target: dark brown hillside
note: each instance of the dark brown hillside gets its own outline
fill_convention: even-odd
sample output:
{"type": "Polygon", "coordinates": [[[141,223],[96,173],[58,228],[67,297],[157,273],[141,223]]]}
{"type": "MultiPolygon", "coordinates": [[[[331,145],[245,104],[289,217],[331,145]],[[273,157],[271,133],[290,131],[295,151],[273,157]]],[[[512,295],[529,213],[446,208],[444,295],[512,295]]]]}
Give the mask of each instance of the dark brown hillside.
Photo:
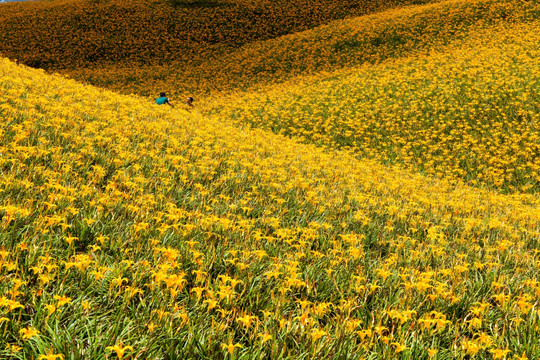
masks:
{"type": "Polygon", "coordinates": [[[51,69],[78,68],[110,63],[137,64],[162,64],[174,60],[197,63],[211,55],[254,41],[269,39],[315,27],[332,20],[371,13],[399,5],[429,2],[434,0],[341,0],[335,1],[313,0],[268,0],[264,1],[244,0],[201,0],[197,1],[179,0],[122,1],[118,0],[65,0],[6,4],[0,7],[0,53],[30,66],[51,69]]]}

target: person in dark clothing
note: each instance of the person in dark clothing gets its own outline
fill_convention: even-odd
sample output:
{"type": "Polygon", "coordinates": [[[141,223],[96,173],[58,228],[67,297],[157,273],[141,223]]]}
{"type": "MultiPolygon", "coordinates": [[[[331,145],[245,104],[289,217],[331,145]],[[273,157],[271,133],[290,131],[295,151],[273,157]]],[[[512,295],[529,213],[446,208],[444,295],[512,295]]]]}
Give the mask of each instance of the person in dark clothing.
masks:
{"type": "Polygon", "coordinates": [[[188,97],[186,104],[187,105],[192,108],[194,107],[193,102],[194,101],[193,97],[188,97]]]}

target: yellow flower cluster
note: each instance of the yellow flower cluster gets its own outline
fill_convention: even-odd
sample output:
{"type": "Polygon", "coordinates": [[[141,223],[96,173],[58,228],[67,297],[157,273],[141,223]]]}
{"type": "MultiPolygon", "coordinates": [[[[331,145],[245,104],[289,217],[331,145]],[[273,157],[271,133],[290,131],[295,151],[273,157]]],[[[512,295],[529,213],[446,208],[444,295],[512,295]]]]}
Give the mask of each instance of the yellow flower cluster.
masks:
{"type": "Polygon", "coordinates": [[[540,106],[538,99],[540,69],[537,65],[540,54],[540,22],[536,20],[520,24],[501,24],[471,33],[468,39],[445,47],[429,54],[389,60],[377,65],[370,65],[297,79],[281,85],[264,87],[260,90],[237,97],[216,97],[211,105],[204,111],[208,114],[234,120],[238,123],[260,127],[316,144],[349,149],[356,154],[388,163],[400,163],[429,175],[442,176],[508,192],[526,192],[537,193],[540,189],[540,134],[538,129],[540,106]]]}
{"type": "Polygon", "coordinates": [[[429,178],[398,168],[359,159],[345,151],[326,150],[258,129],[239,129],[217,118],[155,106],[140,98],[115,94],[0,59],[0,332],[0,357],[51,359],[76,358],[163,358],[188,359],[242,356],[246,358],[453,358],[539,358],[538,328],[540,317],[536,300],[540,294],[539,268],[540,200],[535,195],[505,195],[429,178]]]}

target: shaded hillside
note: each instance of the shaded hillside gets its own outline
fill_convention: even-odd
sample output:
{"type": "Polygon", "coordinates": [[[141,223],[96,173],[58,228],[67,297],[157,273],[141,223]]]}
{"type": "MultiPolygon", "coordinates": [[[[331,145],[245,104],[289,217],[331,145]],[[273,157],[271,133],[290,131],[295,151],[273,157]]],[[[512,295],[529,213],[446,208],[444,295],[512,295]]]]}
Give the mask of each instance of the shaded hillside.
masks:
{"type": "Polygon", "coordinates": [[[267,0],[263,1],[247,0],[182,1],[168,0],[136,0],[132,1],[110,0],[62,0],[7,4],[0,9],[0,53],[30,66],[51,69],[67,69],[93,66],[104,63],[113,64],[165,64],[172,60],[182,61],[187,67],[205,61],[210,54],[255,41],[269,39],[315,27],[331,20],[360,15],[399,5],[432,1],[428,0],[340,0],[336,1],[310,0],[291,1],[285,0],[267,0]]]}
{"type": "Polygon", "coordinates": [[[389,10],[375,14],[337,21],[309,30],[264,41],[251,42],[240,47],[209,56],[197,63],[171,61],[165,65],[143,65],[134,67],[122,62],[112,65],[101,65],[90,68],[74,69],[63,69],[62,73],[92,84],[125,93],[134,93],[146,96],[154,96],[159,89],[165,89],[172,97],[194,95],[198,100],[212,94],[216,95],[254,90],[273,83],[278,84],[295,77],[350,68],[367,63],[377,63],[388,59],[427,53],[453,42],[458,42],[469,37],[470,33],[499,23],[518,24],[538,18],[540,12],[539,7],[531,2],[519,2],[504,0],[451,0],[438,3],[389,10]]]}

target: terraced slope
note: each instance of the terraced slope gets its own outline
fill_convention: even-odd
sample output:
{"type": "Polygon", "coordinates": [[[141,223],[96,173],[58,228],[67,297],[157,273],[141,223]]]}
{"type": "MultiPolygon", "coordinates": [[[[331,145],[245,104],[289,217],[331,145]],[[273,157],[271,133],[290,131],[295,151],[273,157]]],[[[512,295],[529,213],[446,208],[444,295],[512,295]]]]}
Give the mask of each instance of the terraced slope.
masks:
{"type": "Polygon", "coordinates": [[[417,175],[401,169],[361,160],[344,152],[323,149],[260,130],[238,129],[219,119],[204,118],[197,114],[160,108],[143,99],[115,94],[17,65],[3,58],[0,62],[0,286],[0,356],[20,358],[142,358],[197,359],[204,358],[343,358],[401,359],[460,358],[474,355],[479,359],[540,357],[535,306],[540,288],[538,269],[540,202],[536,196],[502,195],[417,175]]]}

